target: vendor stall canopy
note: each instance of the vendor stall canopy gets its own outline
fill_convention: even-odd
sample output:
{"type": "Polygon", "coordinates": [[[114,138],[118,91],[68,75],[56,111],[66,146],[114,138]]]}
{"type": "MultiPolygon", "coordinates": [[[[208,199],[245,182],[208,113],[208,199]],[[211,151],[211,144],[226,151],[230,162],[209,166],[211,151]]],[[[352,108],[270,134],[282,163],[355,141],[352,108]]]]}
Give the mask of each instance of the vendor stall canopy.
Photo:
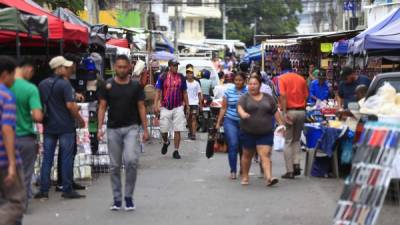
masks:
{"type": "Polygon", "coordinates": [[[367,29],[349,41],[349,53],[355,54],[361,54],[365,51],[376,50],[387,50],[400,49],[400,8],[396,9],[385,18],[383,19],[375,25],[367,29]]]}
{"type": "Polygon", "coordinates": [[[24,13],[30,14],[38,16],[46,16],[48,20],[48,28],[49,36],[48,34],[50,40],[63,40],[67,44],[71,44],[87,46],[88,42],[89,34],[87,28],[82,26],[76,25],[66,22],[55,16],[50,13],[50,12],[31,1],[17,0],[0,0],[0,4],[6,7],[13,7],[24,13]]]}

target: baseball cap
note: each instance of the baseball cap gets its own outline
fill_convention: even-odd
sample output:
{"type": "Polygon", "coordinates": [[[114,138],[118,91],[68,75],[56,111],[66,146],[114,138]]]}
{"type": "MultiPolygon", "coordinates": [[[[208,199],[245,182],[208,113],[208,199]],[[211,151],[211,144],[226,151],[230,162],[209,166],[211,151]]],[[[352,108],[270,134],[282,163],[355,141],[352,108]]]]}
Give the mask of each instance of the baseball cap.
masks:
{"type": "Polygon", "coordinates": [[[49,65],[51,69],[55,69],[61,66],[70,67],[74,64],[72,63],[74,62],[66,60],[63,56],[58,56],[53,58],[52,58],[49,63],[49,65]]]}
{"type": "Polygon", "coordinates": [[[190,67],[186,69],[186,72],[192,72],[193,74],[193,69],[194,68],[190,67]]]}
{"type": "Polygon", "coordinates": [[[177,60],[173,59],[168,61],[168,66],[175,65],[179,65],[179,62],[177,60]]]}

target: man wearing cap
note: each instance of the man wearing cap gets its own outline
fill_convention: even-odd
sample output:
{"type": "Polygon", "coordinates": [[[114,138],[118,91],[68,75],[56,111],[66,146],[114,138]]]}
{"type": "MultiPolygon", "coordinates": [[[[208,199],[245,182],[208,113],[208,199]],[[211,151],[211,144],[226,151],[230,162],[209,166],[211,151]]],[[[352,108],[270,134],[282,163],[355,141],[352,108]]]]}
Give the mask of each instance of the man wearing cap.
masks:
{"type": "Polygon", "coordinates": [[[50,175],[57,143],[59,140],[59,154],[62,154],[62,179],[63,193],[61,197],[71,199],[86,197],[74,191],[72,187],[73,173],[73,155],[75,139],[75,119],[79,122],[79,127],[84,127],[85,122],[79,113],[79,109],[75,101],[75,95],[72,87],[69,81],[70,75],[69,67],[73,66],[73,62],[67,60],[62,56],[56,56],[49,63],[51,70],[52,68],[54,75],[44,80],[39,84],[39,88],[44,115],[43,122],[44,143],[43,144],[44,151],[41,169],[40,186],[40,192],[34,196],[38,199],[47,199],[50,185],[50,175]]]}
{"type": "Polygon", "coordinates": [[[313,80],[310,84],[309,90],[310,94],[309,102],[311,103],[315,103],[319,100],[320,101],[328,100],[330,95],[330,92],[328,83],[326,80],[326,71],[321,69],[322,70],[316,70],[317,72],[315,74],[318,80],[313,80]]]}
{"type": "Polygon", "coordinates": [[[192,140],[196,140],[197,122],[197,116],[202,106],[202,91],[199,82],[195,81],[194,78],[193,68],[189,66],[186,70],[186,76],[187,82],[186,80],[189,105],[190,111],[188,116],[189,132],[189,138],[192,140]]]}
{"type": "Polygon", "coordinates": [[[170,143],[168,139],[168,132],[172,126],[173,127],[174,133],[174,144],[175,150],[173,153],[173,158],[180,159],[181,157],[179,153],[180,139],[181,139],[180,132],[186,131],[186,119],[184,109],[185,105],[189,111],[189,104],[187,92],[187,86],[185,78],[177,72],[179,63],[175,60],[171,60],[168,62],[169,70],[160,76],[156,85],[157,92],[154,104],[155,112],[160,114],[160,127],[163,139],[163,146],[161,152],[164,156],[167,153],[170,143]]]}
{"type": "Polygon", "coordinates": [[[365,85],[369,87],[371,81],[365,76],[356,74],[351,67],[346,66],[342,68],[341,75],[342,81],[340,82],[339,87],[338,105],[340,109],[347,109],[349,103],[352,102],[356,102],[355,91],[356,87],[360,85],[365,85]]]}

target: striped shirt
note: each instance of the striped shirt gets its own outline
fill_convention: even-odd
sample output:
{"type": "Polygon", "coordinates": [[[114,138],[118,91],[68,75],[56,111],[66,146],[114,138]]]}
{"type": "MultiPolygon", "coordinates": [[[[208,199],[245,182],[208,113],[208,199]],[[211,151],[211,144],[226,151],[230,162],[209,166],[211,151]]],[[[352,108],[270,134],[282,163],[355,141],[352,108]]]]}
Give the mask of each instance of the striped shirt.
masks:
{"type": "Polygon", "coordinates": [[[225,114],[225,118],[226,117],[233,120],[239,121],[241,119],[240,118],[237,111],[237,107],[239,99],[242,95],[247,93],[248,91],[247,86],[245,86],[242,90],[238,90],[237,91],[236,86],[231,86],[225,91],[224,96],[227,102],[227,110],[225,114]]]}
{"type": "MultiPolygon", "coordinates": [[[[0,122],[1,126],[7,125],[12,127],[15,132],[16,122],[16,105],[15,98],[11,91],[3,84],[0,84],[0,116],[1,120],[0,122]]],[[[4,139],[2,133],[0,133],[0,168],[7,168],[8,166],[8,158],[4,143],[4,139]]],[[[16,149],[16,161],[17,165],[21,165],[22,161],[18,151],[16,149]]]]}
{"type": "Polygon", "coordinates": [[[185,78],[180,74],[176,74],[174,75],[170,73],[168,73],[160,76],[156,84],[156,88],[162,92],[161,106],[166,108],[169,110],[182,106],[184,98],[183,97],[183,93],[187,90],[187,86],[185,78]]]}

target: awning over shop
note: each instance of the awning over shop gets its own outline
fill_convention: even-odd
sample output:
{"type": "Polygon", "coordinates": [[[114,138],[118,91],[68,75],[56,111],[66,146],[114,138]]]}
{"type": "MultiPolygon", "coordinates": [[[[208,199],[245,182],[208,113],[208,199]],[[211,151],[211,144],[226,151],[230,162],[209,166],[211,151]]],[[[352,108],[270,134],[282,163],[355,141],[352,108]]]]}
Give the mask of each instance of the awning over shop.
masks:
{"type": "Polygon", "coordinates": [[[128,48],[129,50],[129,44],[127,39],[111,39],[105,44],[110,45],[111,45],[123,48],[128,48]]]}
{"type": "Polygon", "coordinates": [[[152,59],[162,61],[168,61],[174,59],[176,59],[175,55],[169,52],[165,51],[160,51],[152,53],[152,59]]]}
{"type": "Polygon", "coordinates": [[[395,10],[382,20],[375,25],[367,29],[349,41],[349,52],[353,54],[359,54],[366,50],[374,49],[378,49],[383,46],[381,41],[389,41],[386,46],[393,44],[393,39],[389,38],[389,39],[385,38],[385,33],[390,34],[390,33],[395,35],[392,38],[396,39],[396,32],[398,29],[397,25],[400,18],[400,8],[395,10]],[[378,42],[379,37],[384,37],[379,41],[378,42]],[[396,30],[392,30],[395,28],[396,30]],[[378,33],[378,35],[375,34],[378,33]]]}
{"type": "Polygon", "coordinates": [[[348,42],[350,41],[346,40],[340,40],[338,41],[333,43],[333,48],[332,53],[335,55],[346,55],[348,52],[348,42]]]}
{"type": "Polygon", "coordinates": [[[247,62],[254,61],[260,61],[262,58],[262,52],[261,45],[257,45],[246,49],[246,53],[243,59],[243,60],[247,62]]]}

